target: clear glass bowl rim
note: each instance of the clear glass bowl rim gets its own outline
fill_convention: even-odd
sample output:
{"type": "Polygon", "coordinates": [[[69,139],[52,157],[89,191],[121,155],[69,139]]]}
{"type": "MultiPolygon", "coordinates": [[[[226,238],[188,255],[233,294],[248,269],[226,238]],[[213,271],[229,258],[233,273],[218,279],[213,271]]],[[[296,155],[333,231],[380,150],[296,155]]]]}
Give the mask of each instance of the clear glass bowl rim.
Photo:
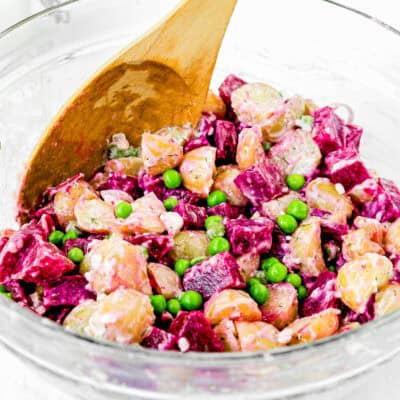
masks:
{"type": "MultiPolygon", "coordinates": [[[[48,319],[41,317],[29,310],[24,308],[10,300],[0,296],[0,311],[6,309],[12,309],[13,313],[33,324],[39,329],[50,330],[56,334],[61,335],[65,338],[87,343],[100,349],[114,350],[118,353],[129,353],[136,356],[142,356],[158,362],[168,361],[179,364],[182,360],[208,364],[211,360],[213,365],[223,366],[225,364],[232,366],[232,362],[246,361],[265,358],[265,356],[277,357],[301,352],[305,355],[306,351],[321,346],[333,346],[337,340],[358,334],[360,330],[364,332],[378,329],[382,331],[387,325],[400,320],[400,309],[376,320],[372,320],[359,328],[335,335],[313,342],[278,348],[266,351],[229,353],[209,353],[191,352],[185,353],[147,349],[136,344],[128,346],[79,334],[66,329],[62,326],[48,319]]],[[[21,20],[0,32],[0,40],[10,33],[38,18],[48,15],[64,7],[86,1],[84,0],[68,0],[62,3],[47,8],[21,20]]],[[[320,1],[345,10],[367,20],[400,37],[400,30],[373,16],[358,9],[330,0],[320,0],[320,1]]]]}

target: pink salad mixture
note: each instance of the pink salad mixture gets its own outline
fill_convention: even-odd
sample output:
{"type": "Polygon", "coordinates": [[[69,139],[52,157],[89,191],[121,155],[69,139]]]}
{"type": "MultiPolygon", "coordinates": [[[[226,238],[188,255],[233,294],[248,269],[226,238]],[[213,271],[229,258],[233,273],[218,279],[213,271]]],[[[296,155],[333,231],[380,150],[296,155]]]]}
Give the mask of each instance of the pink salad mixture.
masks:
{"type": "Polygon", "coordinates": [[[108,146],[106,163],[90,180],[78,175],[45,192],[43,207],[31,214],[31,221],[17,231],[7,230],[0,234],[0,291],[19,304],[78,333],[126,344],[138,343],[147,348],[187,352],[254,351],[313,341],[358,327],[362,324],[391,312],[400,306],[400,192],[393,182],[377,177],[360,159],[359,148],[362,128],[340,118],[330,106],[319,108],[311,101],[298,96],[284,98],[275,88],[263,83],[249,83],[231,74],[219,87],[219,96],[210,92],[198,128],[174,126],[143,134],[140,148],[131,147],[123,134],[114,135],[108,146]]]}

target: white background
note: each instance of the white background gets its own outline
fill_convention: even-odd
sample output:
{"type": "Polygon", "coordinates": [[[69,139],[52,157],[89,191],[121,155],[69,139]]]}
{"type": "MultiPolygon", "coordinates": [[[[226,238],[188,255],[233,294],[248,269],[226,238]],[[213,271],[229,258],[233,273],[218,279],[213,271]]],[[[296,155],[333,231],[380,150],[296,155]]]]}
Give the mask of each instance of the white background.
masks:
{"type": "MultiPolygon", "coordinates": [[[[61,393],[55,388],[43,381],[11,354],[0,347],[0,395],[2,399],[23,400],[74,400],[66,393],[61,393]]],[[[399,399],[400,383],[398,377],[400,373],[400,357],[376,371],[374,378],[362,390],[352,396],[352,400],[399,399]],[[380,388],[379,395],[375,391],[376,386],[380,388]]],[[[336,0],[339,2],[364,11],[400,29],[400,7],[399,0],[336,0]]],[[[0,32],[8,26],[40,9],[42,4],[55,4],[58,0],[0,0],[0,32]]],[[[333,393],[332,400],[336,399],[333,393]]],[[[0,321],[1,324],[7,321],[0,321]]]]}

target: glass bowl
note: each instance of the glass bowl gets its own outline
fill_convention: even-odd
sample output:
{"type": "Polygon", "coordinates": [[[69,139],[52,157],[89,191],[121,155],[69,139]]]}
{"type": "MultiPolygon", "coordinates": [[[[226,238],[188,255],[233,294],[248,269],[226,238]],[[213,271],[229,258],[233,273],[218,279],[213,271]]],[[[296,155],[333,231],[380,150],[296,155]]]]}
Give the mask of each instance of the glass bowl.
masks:
{"type": "MultiPolygon", "coordinates": [[[[265,352],[230,354],[184,354],[146,350],[135,346],[121,346],[74,335],[51,322],[41,318],[0,296],[0,326],[0,342],[76,397],[95,399],[134,399],[219,398],[272,399],[293,396],[323,399],[334,389],[336,395],[352,392],[360,380],[350,378],[365,377],[367,371],[393,357],[400,349],[400,321],[398,312],[368,324],[360,329],[311,344],[265,352]]],[[[400,125],[400,33],[376,21],[334,4],[320,0],[267,2],[263,0],[239,0],[219,56],[213,80],[214,88],[228,73],[233,72],[247,79],[265,81],[281,89],[313,98],[318,104],[347,103],[355,109],[355,121],[366,129],[361,149],[366,162],[383,176],[396,180],[400,165],[398,132],[400,125]]],[[[63,103],[98,67],[176,5],[177,0],[73,0],[19,23],[0,36],[0,227],[14,226],[16,193],[24,164],[38,138],[63,103]]]]}

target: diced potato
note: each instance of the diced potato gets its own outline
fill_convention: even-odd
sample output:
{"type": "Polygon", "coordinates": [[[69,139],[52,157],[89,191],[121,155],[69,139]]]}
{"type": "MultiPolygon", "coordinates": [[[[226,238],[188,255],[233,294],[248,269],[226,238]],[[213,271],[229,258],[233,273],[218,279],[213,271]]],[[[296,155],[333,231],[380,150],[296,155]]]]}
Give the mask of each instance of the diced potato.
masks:
{"type": "Polygon", "coordinates": [[[80,198],[83,196],[87,198],[97,198],[96,194],[89,184],[85,181],[81,180],[77,180],[71,185],[68,190],[64,191],[59,191],[55,194],[54,199],[54,211],[57,217],[59,224],[64,228],[71,222],[75,221],[74,209],[80,198]]]}
{"type": "Polygon", "coordinates": [[[260,262],[260,258],[259,254],[255,253],[246,253],[236,258],[236,260],[240,268],[240,272],[245,282],[249,279],[254,276],[255,272],[259,269],[260,262]]]}
{"type": "Polygon", "coordinates": [[[160,219],[165,226],[166,230],[167,230],[168,234],[173,235],[177,234],[183,227],[184,225],[184,221],[180,214],[176,212],[165,212],[160,215],[160,219]]]}
{"type": "Polygon", "coordinates": [[[287,343],[294,344],[314,341],[320,339],[333,335],[338,331],[339,325],[339,318],[340,310],[329,308],[319,313],[306,317],[301,318],[294,321],[279,334],[280,343],[287,343]]]}
{"type": "Polygon", "coordinates": [[[299,265],[299,269],[305,274],[309,276],[318,276],[322,271],[326,269],[321,244],[321,230],[319,217],[311,217],[301,223],[297,229],[292,235],[290,241],[290,252],[288,256],[285,256],[284,261],[287,261],[285,257],[289,257],[290,261],[299,265]]]}
{"type": "Polygon", "coordinates": [[[120,174],[123,174],[131,176],[138,176],[140,170],[143,166],[143,159],[140,157],[122,157],[124,158],[115,159],[107,161],[105,165],[105,172],[108,173],[112,172],[120,174]]]}
{"type": "Polygon", "coordinates": [[[258,321],[254,322],[236,321],[235,324],[240,345],[241,351],[260,351],[267,350],[273,348],[279,347],[278,337],[279,331],[272,325],[264,322],[258,321]]]}
{"type": "Polygon", "coordinates": [[[358,216],[354,220],[354,224],[357,228],[365,230],[368,233],[368,238],[382,246],[384,238],[386,231],[386,227],[377,220],[373,218],[369,218],[358,216]]]}
{"type": "Polygon", "coordinates": [[[388,258],[381,255],[370,253],[364,255],[344,264],[340,269],[337,276],[337,290],[342,302],[354,311],[360,314],[364,312],[370,296],[378,291],[378,289],[386,285],[392,276],[392,263],[388,258]]]}
{"type": "Polygon", "coordinates": [[[356,322],[351,322],[353,323],[344,324],[346,325],[341,326],[338,333],[342,333],[347,332],[358,328],[362,325],[360,323],[356,322]]]}
{"type": "Polygon", "coordinates": [[[219,324],[215,326],[214,330],[224,347],[224,350],[228,352],[237,352],[241,350],[240,347],[239,341],[238,341],[236,328],[234,322],[228,319],[223,319],[219,324]]]}
{"type": "Polygon", "coordinates": [[[353,206],[351,200],[344,194],[340,194],[337,190],[336,186],[327,178],[316,178],[307,185],[306,192],[306,197],[308,205],[311,207],[327,211],[331,213],[331,217],[335,222],[344,224],[351,215],[353,210],[353,206]]]}
{"type": "Polygon", "coordinates": [[[306,176],[311,175],[321,162],[321,153],[318,146],[314,141],[310,132],[301,129],[297,129],[287,133],[282,140],[272,147],[268,153],[268,157],[285,175],[296,174],[300,174],[306,176]]]}
{"type": "Polygon", "coordinates": [[[152,292],[146,269],[147,261],[142,246],[133,245],[125,241],[118,235],[112,235],[110,239],[94,242],[81,264],[81,272],[86,271],[85,276],[89,283],[89,288],[98,294],[106,293],[110,293],[121,287],[135,289],[146,294],[151,294],[152,292]]]}
{"type": "Polygon", "coordinates": [[[104,201],[114,207],[119,203],[123,201],[129,203],[133,203],[133,198],[129,194],[125,192],[120,190],[116,190],[112,189],[113,190],[103,190],[99,193],[104,201]]]}
{"type": "Polygon", "coordinates": [[[183,126],[185,127],[177,126],[172,126],[168,127],[165,127],[155,133],[157,134],[164,137],[176,140],[182,146],[194,136],[194,129],[189,126],[183,126]]]}
{"type": "Polygon", "coordinates": [[[261,313],[255,301],[244,291],[231,289],[226,289],[212,296],[205,304],[204,311],[206,317],[213,326],[219,323],[224,319],[248,321],[257,321],[261,320],[261,313]]]}
{"type": "Polygon", "coordinates": [[[177,297],[182,291],[182,286],[179,277],[174,270],[165,265],[157,263],[149,263],[147,268],[152,285],[156,293],[164,295],[165,298],[169,299],[177,297]]]}
{"type": "Polygon", "coordinates": [[[82,231],[84,231],[96,234],[106,234],[111,232],[116,229],[116,220],[113,207],[99,198],[83,197],[75,204],[74,212],[77,225],[82,231]]]}
{"type": "Polygon", "coordinates": [[[269,297],[265,304],[260,307],[263,321],[270,323],[278,329],[281,330],[296,319],[298,312],[298,306],[297,291],[290,283],[277,283],[279,284],[268,285],[269,293],[269,297]]]}
{"type": "Polygon", "coordinates": [[[215,114],[220,118],[224,118],[226,114],[226,106],[222,99],[217,95],[210,90],[209,89],[206,99],[205,103],[203,107],[202,112],[214,113],[215,114]]]}
{"type": "Polygon", "coordinates": [[[384,255],[385,253],[381,246],[377,243],[371,240],[366,230],[362,229],[357,229],[343,236],[342,250],[343,256],[346,261],[349,261],[355,258],[363,255],[367,253],[375,253],[384,255]]]}
{"type": "Polygon", "coordinates": [[[270,201],[262,203],[262,208],[263,214],[271,219],[275,220],[281,215],[285,213],[288,206],[293,200],[300,199],[300,195],[296,192],[292,191],[287,194],[270,201]]]}
{"type": "Polygon", "coordinates": [[[183,153],[183,147],[173,138],[156,134],[144,133],[142,136],[141,148],[145,171],[152,175],[156,175],[161,174],[168,169],[176,167],[182,159],[183,153]]]}
{"type": "Polygon", "coordinates": [[[207,249],[209,244],[209,240],[206,232],[202,231],[180,231],[174,238],[174,247],[170,253],[171,257],[175,260],[180,259],[191,259],[199,257],[207,256],[207,249]]]}
{"type": "Polygon", "coordinates": [[[127,218],[118,220],[118,229],[124,233],[161,233],[165,231],[166,227],[160,217],[166,211],[162,202],[157,198],[153,192],[151,192],[146,195],[138,199],[132,204],[133,210],[132,214],[127,218]]]}
{"type": "Polygon", "coordinates": [[[400,307],[400,284],[394,282],[385,286],[376,294],[374,308],[375,313],[375,317],[381,317],[394,311],[400,307]]]}
{"type": "Polygon", "coordinates": [[[354,202],[359,203],[364,203],[373,200],[378,190],[378,184],[377,180],[373,178],[369,178],[358,184],[353,187],[348,193],[354,202]]]}
{"type": "Polygon", "coordinates": [[[216,148],[209,146],[203,146],[190,151],[185,154],[179,170],[183,179],[183,185],[189,190],[205,198],[207,197],[213,184],[213,176],[215,172],[216,148]]]}
{"type": "Polygon", "coordinates": [[[250,125],[256,125],[261,124],[267,120],[272,112],[283,104],[283,100],[279,92],[272,87],[264,83],[249,83],[244,85],[233,91],[231,98],[232,107],[238,117],[240,122],[250,125]]]}
{"type": "Polygon", "coordinates": [[[262,131],[264,140],[275,143],[281,140],[286,133],[295,126],[295,123],[297,119],[301,118],[305,110],[305,101],[301,96],[295,95],[287,100],[279,109],[275,111],[272,115],[262,126],[262,131]]]}
{"type": "Polygon", "coordinates": [[[132,289],[123,289],[121,288],[106,296],[101,297],[98,301],[98,305],[89,322],[89,333],[94,337],[108,340],[123,344],[140,343],[144,336],[147,329],[153,325],[155,321],[155,316],[148,296],[132,289]]]}
{"type": "Polygon", "coordinates": [[[214,181],[214,189],[222,190],[226,195],[228,202],[233,205],[238,206],[245,206],[247,203],[247,199],[243,195],[234,182],[234,180],[241,172],[237,166],[233,165],[225,165],[217,168],[216,175],[214,181]]]}
{"type": "Polygon", "coordinates": [[[311,117],[314,113],[314,111],[319,107],[310,99],[306,99],[305,102],[305,106],[304,115],[311,115],[311,117]]]}
{"type": "Polygon", "coordinates": [[[400,218],[390,225],[386,233],[384,240],[385,249],[388,253],[395,254],[400,254],[400,218]]]}
{"type": "Polygon", "coordinates": [[[90,331],[89,324],[90,319],[97,308],[98,304],[95,300],[88,300],[73,308],[72,310],[67,316],[63,322],[63,326],[67,329],[71,330],[77,333],[82,334],[91,335],[90,331]]]}
{"type": "Polygon", "coordinates": [[[241,131],[238,137],[238,143],[236,155],[236,161],[240,169],[244,170],[256,164],[263,162],[265,159],[265,152],[262,145],[262,138],[261,133],[258,128],[254,127],[252,128],[246,128],[241,131]]]}

